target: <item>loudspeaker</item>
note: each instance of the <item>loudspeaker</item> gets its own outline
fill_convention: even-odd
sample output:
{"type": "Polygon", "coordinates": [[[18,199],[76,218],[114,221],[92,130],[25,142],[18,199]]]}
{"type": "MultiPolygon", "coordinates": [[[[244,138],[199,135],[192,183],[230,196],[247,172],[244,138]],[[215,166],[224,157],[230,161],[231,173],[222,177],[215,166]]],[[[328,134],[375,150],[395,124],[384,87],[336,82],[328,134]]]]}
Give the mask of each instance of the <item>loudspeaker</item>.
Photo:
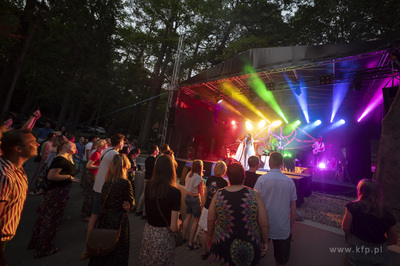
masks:
{"type": "Polygon", "coordinates": [[[391,106],[398,92],[398,86],[394,86],[396,87],[386,87],[382,89],[384,106],[385,114],[386,115],[390,109],[391,106]]]}

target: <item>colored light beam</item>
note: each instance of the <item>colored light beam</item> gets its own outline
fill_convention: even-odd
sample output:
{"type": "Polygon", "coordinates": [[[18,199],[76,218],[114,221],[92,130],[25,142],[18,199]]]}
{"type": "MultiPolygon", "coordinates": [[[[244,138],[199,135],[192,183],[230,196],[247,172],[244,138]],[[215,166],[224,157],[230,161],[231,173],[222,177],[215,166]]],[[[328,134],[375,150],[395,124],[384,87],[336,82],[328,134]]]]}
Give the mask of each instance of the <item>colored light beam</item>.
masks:
{"type": "Polygon", "coordinates": [[[236,108],[229,103],[225,101],[222,101],[219,105],[227,110],[231,111],[233,113],[239,116],[243,117],[245,116],[236,109],[238,108],[236,108]]]}
{"type": "Polygon", "coordinates": [[[289,78],[287,76],[285,72],[284,75],[284,76],[291,90],[301,109],[305,119],[308,124],[309,122],[308,104],[307,99],[307,91],[305,88],[303,81],[300,78],[299,84],[293,84],[289,78]],[[301,90],[301,94],[296,93],[296,89],[300,89],[301,90]],[[298,86],[297,88],[295,87],[298,86]]]}
{"type": "Polygon", "coordinates": [[[237,88],[230,82],[226,81],[222,83],[222,88],[223,92],[227,95],[232,95],[230,96],[245,107],[252,111],[257,115],[263,119],[270,123],[268,119],[248,100],[245,96],[239,93],[238,92],[237,88]]]}
{"type": "Polygon", "coordinates": [[[278,104],[271,91],[268,91],[264,83],[257,75],[255,70],[249,65],[245,65],[244,68],[244,72],[251,75],[247,83],[256,93],[259,97],[263,99],[268,105],[270,105],[273,110],[287,123],[288,123],[287,119],[286,118],[278,104]]]}
{"type": "MultiPolygon", "coordinates": [[[[392,81],[391,77],[386,79],[384,79],[381,84],[376,91],[374,95],[361,115],[357,120],[357,122],[359,122],[366,116],[375,109],[381,104],[383,103],[383,97],[382,90],[388,83],[392,81]]],[[[398,86],[399,85],[399,81],[396,79],[394,86],[398,86]]]]}
{"type": "Polygon", "coordinates": [[[336,128],[345,124],[345,120],[343,119],[340,120],[334,123],[330,126],[330,129],[332,129],[336,128]]]}
{"type": "Polygon", "coordinates": [[[332,123],[340,106],[342,103],[349,89],[350,85],[350,83],[342,83],[338,84],[334,84],[333,87],[333,97],[332,110],[330,122],[332,123]]]}

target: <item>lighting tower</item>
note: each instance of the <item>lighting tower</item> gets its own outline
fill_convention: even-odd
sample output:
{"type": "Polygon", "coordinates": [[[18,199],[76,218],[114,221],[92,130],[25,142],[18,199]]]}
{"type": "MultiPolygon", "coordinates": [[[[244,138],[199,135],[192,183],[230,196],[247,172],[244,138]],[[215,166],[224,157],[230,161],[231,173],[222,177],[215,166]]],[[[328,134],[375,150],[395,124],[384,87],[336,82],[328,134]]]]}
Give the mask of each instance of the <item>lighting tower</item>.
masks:
{"type": "Polygon", "coordinates": [[[166,140],[166,137],[168,129],[168,122],[170,110],[170,108],[172,105],[173,94],[176,87],[177,89],[180,64],[181,57],[183,44],[184,36],[184,34],[181,34],[179,40],[177,54],[174,65],[173,72],[171,80],[171,82],[168,89],[169,93],[168,94],[168,98],[165,115],[161,140],[161,146],[165,144],[166,140]]]}

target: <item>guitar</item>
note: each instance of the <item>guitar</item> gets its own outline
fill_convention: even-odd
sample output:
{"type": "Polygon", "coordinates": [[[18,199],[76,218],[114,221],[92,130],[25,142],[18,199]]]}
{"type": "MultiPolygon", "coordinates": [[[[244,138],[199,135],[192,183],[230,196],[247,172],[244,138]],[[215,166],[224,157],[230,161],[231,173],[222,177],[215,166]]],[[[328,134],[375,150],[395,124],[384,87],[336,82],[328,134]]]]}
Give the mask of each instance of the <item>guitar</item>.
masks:
{"type": "Polygon", "coordinates": [[[313,153],[314,155],[320,152],[324,152],[322,150],[328,147],[332,146],[332,144],[319,148],[317,148],[313,149],[313,153]]]}

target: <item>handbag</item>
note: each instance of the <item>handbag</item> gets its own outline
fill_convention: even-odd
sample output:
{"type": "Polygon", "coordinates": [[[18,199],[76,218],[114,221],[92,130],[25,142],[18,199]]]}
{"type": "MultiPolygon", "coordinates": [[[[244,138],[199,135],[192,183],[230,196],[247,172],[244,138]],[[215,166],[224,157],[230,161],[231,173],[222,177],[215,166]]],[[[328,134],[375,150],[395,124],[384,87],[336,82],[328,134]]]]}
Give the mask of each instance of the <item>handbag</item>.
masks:
{"type": "Polygon", "coordinates": [[[157,198],[156,201],[159,212],[161,215],[171,233],[173,233],[175,237],[175,247],[178,247],[184,244],[185,241],[184,241],[182,232],[180,228],[179,228],[177,233],[171,231],[168,226],[169,224],[161,211],[157,198]]]}
{"type": "MultiPolygon", "coordinates": [[[[92,256],[104,256],[110,254],[115,248],[118,242],[121,230],[122,224],[123,216],[122,214],[119,229],[115,229],[99,228],[95,227],[90,233],[87,242],[86,247],[86,251],[92,256]]],[[[111,190],[112,186],[111,186],[103,203],[102,208],[103,213],[105,203],[111,190]]]]}

